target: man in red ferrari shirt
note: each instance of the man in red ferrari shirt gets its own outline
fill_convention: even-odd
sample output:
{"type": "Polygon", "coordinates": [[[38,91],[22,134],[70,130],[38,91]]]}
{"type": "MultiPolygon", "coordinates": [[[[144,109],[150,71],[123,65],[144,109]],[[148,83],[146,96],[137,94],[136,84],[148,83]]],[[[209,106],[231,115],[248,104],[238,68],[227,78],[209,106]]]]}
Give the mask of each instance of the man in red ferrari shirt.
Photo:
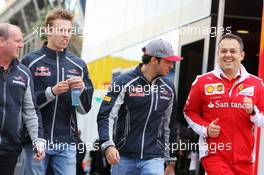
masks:
{"type": "Polygon", "coordinates": [[[248,73],[241,62],[244,58],[245,54],[243,50],[243,43],[241,38],[232,34],[227,34],[222,37],[218,45],[218,58],[219,64],[213,71],[197,77],[193,83],[186,103],[184,109],[184,115],[190,127],[200,136],[199,141],[199,148],[200,158],[204,168],[208,175],[249,175],[253,174],[253,167],[254,161],[253,156],[254,138],[253,129],[254,125],[260,126],[264,127],[264,85],[261,79],[248,73]]]}

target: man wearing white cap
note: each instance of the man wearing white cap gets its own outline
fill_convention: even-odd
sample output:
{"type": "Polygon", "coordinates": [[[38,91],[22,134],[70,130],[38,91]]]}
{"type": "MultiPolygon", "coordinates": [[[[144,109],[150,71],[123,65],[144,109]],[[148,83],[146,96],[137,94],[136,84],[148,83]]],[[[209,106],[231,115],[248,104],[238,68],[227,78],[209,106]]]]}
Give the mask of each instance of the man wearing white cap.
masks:
{"type": "Polygon", "coordinates": [[[160,175],[164,174],[164,161],[167,163],[166,174],[175,174],[173,165],[176,159],[172,157],[172,151],[171,146],[175,141],[176,102],[174,85],[168,79],[164,78],[173,67],[173,62],[182,60],[182,58],[174,54],[171,44],[163,40],[160,39],[151,41],[143,49],[142,63],[135,69],[114,79],[110,89],[104,99],[99,111],[97,121],[102,150],[103,150],[108,161],[112,166],[112,175],[155,175],[160,175]]]}

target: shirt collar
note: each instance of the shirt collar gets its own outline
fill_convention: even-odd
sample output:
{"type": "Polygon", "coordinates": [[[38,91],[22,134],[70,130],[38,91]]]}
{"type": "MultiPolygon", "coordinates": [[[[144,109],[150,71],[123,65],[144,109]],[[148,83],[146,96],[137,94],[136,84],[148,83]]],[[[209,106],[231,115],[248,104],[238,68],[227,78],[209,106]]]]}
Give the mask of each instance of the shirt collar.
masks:
{"type": "MultiPolygon", "coordinates": [[[[245,67],[241,64],[240,67],[239,72],[241,79],[240,77],[239,82],[242,82],[243,81],[251,75],[246,71],[245,67]]],[[[221,75],[220,77],[221,74],[220,74],[222,70],[221,69],[219,65],[219,63],[214,70],[212,72],[214,75],[220,79],[221,79],[221,75]]]]}
{"type": "Polygon", "coordinates": [[[67,49],[65,49],[62,51],[56,51],[47,47],[47,43],[46,41],[43,45],[42,49],[41,47],[42,52],[50,58],[55,59],[56,61],[57,56],[61,59],[66,57],[66,55],[67,49]]]}
{"type": "MultiPolygon", "coordinates": [[[[220,67],[219,73],[220,71],[220,76],[221,76],[228,79],[228,78],[221,68],[220,67]]],[[[240,68],[236,74],[233,79],[235,79],[241,76],[241,71],[240,68]]]]}

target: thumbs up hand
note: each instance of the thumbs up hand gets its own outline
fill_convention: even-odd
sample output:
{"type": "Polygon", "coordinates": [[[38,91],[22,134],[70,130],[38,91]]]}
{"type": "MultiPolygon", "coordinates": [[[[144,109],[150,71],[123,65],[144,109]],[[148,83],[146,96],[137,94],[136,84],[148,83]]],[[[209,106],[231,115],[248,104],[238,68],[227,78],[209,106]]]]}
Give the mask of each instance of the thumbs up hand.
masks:
{"type": "Polygon", "coordinates": [[[244,104],[244,109],[247,114],[251,114],[253,111],[253,103],[252,99],[248,97],[244,97],[244,102],[243,100],[244,104]]]}
{"type": "Polygon", "coordinates": [[[207,129],[208,136],[214,138],[218,137],[220,133],[221,127],[218,125],[217,124],[219,120],[218,118],[216,119],[210,123],[207,129]]]}

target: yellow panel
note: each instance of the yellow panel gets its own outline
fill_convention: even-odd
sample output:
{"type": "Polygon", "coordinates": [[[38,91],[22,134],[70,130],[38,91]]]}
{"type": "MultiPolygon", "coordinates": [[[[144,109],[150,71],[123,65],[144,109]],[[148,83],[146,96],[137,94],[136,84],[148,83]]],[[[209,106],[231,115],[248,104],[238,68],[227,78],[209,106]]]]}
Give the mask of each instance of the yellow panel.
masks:
{"type": "Polygon", "coordinates": [[[126,69],[134,67],[140,63],[141,62],[136,61],[132,61],[119,57],[115,57],[107,56],[100,59],[99,59],[87,64],[90,75],[90,77],[93,83],[95,89],[103,89],[112,82],[112,74],[113,70],[119,70],[117,69],[123,70],[121,69],[126,69]]]}

